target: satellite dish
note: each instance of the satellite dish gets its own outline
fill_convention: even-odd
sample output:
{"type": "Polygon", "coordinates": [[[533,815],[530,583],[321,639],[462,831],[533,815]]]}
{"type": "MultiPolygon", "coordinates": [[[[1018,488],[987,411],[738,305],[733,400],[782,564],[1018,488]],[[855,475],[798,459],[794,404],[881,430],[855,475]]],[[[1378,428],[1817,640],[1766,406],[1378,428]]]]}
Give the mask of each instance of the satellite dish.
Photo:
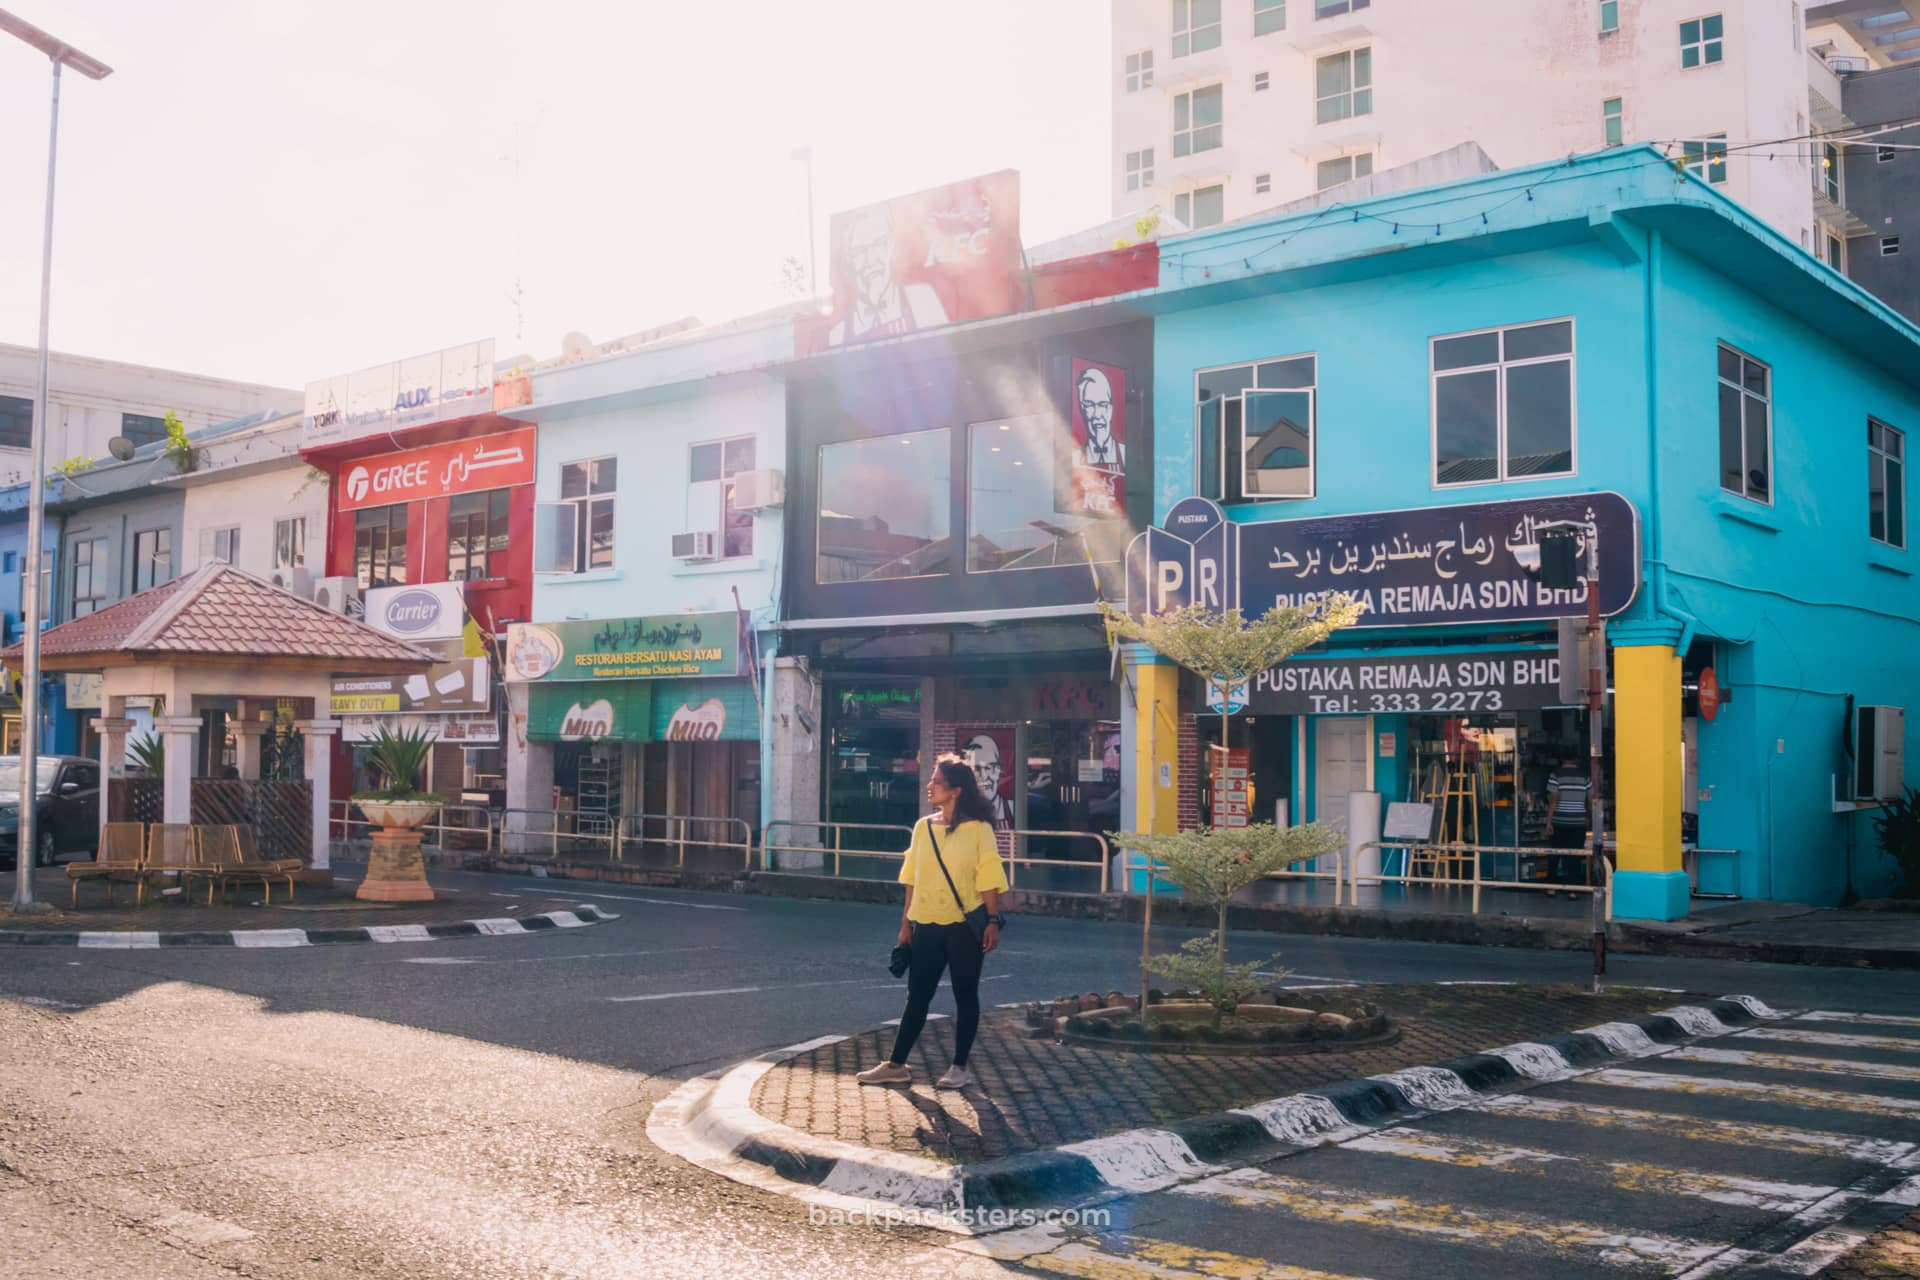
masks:
{"type": "Polygon", "coordinates": [[[123,436],[114,436],[108,443],[108,449],[111,456],[119,461],[129,461],[135,456],[136,445],[129,439],[123,436]]]}
{"type": "Polygon", "coordinates": [[[585,333],[575,331],[565,334],[561,341],[561,356],[566,359],[578,359],[592,354],[595,344],[585,333]]]}

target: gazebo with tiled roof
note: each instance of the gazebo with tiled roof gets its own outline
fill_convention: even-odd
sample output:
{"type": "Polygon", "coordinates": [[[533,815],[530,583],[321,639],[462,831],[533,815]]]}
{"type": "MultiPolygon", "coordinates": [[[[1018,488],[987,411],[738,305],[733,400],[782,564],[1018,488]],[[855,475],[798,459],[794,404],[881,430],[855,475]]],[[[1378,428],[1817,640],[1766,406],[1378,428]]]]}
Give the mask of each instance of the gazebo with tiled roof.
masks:
{"type": "MultiPolygon", "coordinates": [[[[312,868],[327,869],[332,737],[340,727],[328,714],[331,683],[335,676],[424,673],[436,660],[433,654],[222,563],[217,563],[46,631],[41,636],[41,666],[47,672],[96,672],[102,675],[100,733],[102,778],[107,785],[124,776],[128,698],[154,698],[166,711],[154,720],[164,739],[164,821],[190,822],[195,736],[202,726],[195,699],[238,699],[237,766],[242,780],[259,780],[262,737],[268,726],[258,713],[282,699],[296,699],[312,708],[310,717],[296,722],[304,736],[306,777],[312,788],[312,868]]],[[[20,644],[0,653],[12,665],[19,665],[20,644]]],[[[101,822],[108,818],[108,804],[101,803],[101,822]]]]}

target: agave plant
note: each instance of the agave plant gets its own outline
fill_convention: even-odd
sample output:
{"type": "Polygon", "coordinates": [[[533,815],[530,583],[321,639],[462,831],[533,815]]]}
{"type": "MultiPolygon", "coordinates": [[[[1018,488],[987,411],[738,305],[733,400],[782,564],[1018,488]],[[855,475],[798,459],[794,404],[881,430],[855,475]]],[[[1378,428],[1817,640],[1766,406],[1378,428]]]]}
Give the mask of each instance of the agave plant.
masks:
{"type": "Polygon", "coordinates": [[[126,747],[126,755],[129,763],[143,770],[151,778],[158,779],[164,777],[165,753],[162,735],[157,732],[153,732],[129,742],[126,747]]]}
{"type": "Polygon", "coordinates": [[[438,800],[418,790],[424,767],[436,739],[423,730],[410,729],[397,732],[383,725],[366,745],[367,764],[384,779],[384,786],[374,791],[356,793],[354,799],[419,800],[438,800]]]}

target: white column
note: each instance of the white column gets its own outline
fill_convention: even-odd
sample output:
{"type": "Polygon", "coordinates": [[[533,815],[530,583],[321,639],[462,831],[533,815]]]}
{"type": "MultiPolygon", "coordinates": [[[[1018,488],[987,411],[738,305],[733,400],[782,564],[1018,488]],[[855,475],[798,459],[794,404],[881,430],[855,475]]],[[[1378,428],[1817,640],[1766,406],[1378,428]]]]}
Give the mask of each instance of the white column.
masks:
{"type": "Polygon", "coordinates": [[[155,723],[163,738],[164,759],[163,820],[169,824],[187,824],[191,822],[191,788],[195,770],[195,737],[202,727],[200,717],[185,715],[156,716],[155,723]]]}
{"type": "Polygon", "coordinates": [[[506,813],[503,822],[503,852],[523,853],[549,839],[553,820],[544,816],[528,817],[526,810],[545,812],[553,807],[553,743],[528,738],[528,719],[531,684],[515,682],[506,684],[506,712],[505,767],[506,813]],[[529,838],[528,830],[538,834],[529,838]]]}
{"type": "Polygon", "coordinates": [[[242,703],[242,709],[237,717],[229,721],[229,728],[235,739],[236,766],[240,780],[259,781],[262,769],[262,745],[268,726],[264,721],[250,716],[248,708],[242,703]]]}
{"type": "Polygon", "coordinates": [[[303,733],[305,752],[305,772],[312,789],[312,852],[310,867],[314,870],[324,870],[330,867],[330,807],[332,748],[333,739],[341,727],[341,722],[333,719],[296,720],[296,727],[303,733]]]}
{"type": "Polygon", "coordinates": [[[102,833],[109,819],[112,783],[125,779],[125,739],[134,726],[133,720],[118,716],[103,716],[95,720],[95,727],[100,739],[100,787],[98,807],[98,817],[102,833]]]}

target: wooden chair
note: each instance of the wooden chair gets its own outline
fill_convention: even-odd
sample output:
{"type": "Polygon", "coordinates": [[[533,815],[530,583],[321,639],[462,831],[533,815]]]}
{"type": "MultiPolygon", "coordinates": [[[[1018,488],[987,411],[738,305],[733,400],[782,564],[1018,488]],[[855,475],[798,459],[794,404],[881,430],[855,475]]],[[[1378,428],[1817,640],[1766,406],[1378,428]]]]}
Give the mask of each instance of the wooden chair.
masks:
{"type": "Polygon", "coordinates": [[[195,826],[197,875],[209,881],[209,906],[217,888],[224,898],[227,888],[232,884],[259,883],[262,887],[269,906],[273,882],[286,882],[289,902],[293,897],[294,876],[304,865],[299,859],[262,860],[258,855],[250,827],[239,825],[195,826]]]}
{"type": "Polygon", "coordinates": [[[153,823],[148,826],[146,854],[142,872],[143,881],[163,881],[170,877],[179,880],[183,891],[189,887],[188,883],[196,868],[192,844],[192,827],[188,824],[153,823]]]}
{"type": "Polygon", "coordinates": [[[137,822],[109,822],[102,827],[100,846],[93,862],[68,863],[65,868],[72,887],[71,904],[76,909],[79,883],[86,879],[99,879],[105,882],[108,906],[112,904],[112,885],[117,880],[129,880],[136,885],[136,905],[143,905],[145,882],[143,871],[145,826],[137,822]]]}

